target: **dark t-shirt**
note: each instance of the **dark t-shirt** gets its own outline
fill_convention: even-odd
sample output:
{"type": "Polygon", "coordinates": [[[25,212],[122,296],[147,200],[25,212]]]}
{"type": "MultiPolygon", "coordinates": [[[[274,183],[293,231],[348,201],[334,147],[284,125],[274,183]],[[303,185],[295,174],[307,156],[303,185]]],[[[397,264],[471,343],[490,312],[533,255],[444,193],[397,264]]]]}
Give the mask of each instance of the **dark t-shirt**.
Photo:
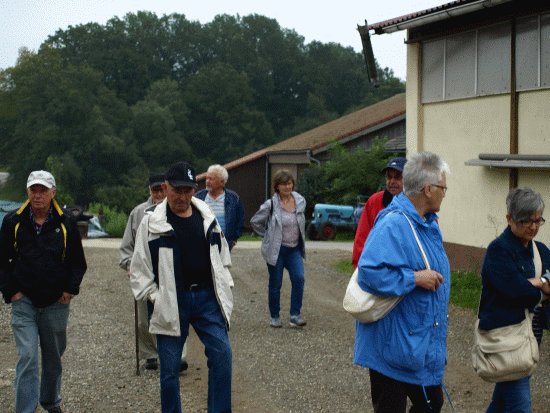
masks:
{"type": "Polygon", "coordinates": [[[192,205],[192,215],[187,218],[180,217],[175,214],[167,206],[167,218],[174,230],[179,244],[182,274],[176,274],[176,277],[182,277],[183,284],[187,289],[190,285],[197,284],[204,284],[207,286],[213,286],[210,255],[210,249],[204,233],[204,219],[198,210],[192,205]]]}

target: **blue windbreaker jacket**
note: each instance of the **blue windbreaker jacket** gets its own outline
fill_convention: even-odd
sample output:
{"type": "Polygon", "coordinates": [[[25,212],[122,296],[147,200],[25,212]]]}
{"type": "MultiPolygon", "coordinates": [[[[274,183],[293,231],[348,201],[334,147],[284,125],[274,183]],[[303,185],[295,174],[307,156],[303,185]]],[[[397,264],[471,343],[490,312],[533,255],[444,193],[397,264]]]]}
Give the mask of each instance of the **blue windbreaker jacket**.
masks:
{"type": "MultiPolygon", "coordinates": [[[[244,223],[245,217],[245,213],[243,205],[239,195],[235,192],[224,187],[225,195],[225,209],[226,231],[225,236],[230,249],[233,242],[238,240],[242,234],[245,227],[244,223]]],[[[204,201],[208,192],[205,188],[203,190],[196,192],[194,196],[204,201]]]]}
{"type": "Polygon", "coordinates": [[[388,207],[380,212],[366,242],[358,266],[359,270],[358,281],[363,290],[381,296],[405,296],[385,318],[369,324],[356,323],[356,337],[353,363],[364,367],[373,369],[386,376],[402,382],[425,386],[442,384],[446,360],[447,314],[451,280],[449,262],[443,247],[443,239],[434,213],[427,214],[424,221],[411,202],[403,193],[394,198],[388,207]],[[432,269],[443,275],[444,281],[435,292],[415,286],[414,272],[426,268],[419,248],[409,223],[402,214],[406,214],[414,226],[432,269]],[[402,211],[388,215],[392,210],[402,211]]]}

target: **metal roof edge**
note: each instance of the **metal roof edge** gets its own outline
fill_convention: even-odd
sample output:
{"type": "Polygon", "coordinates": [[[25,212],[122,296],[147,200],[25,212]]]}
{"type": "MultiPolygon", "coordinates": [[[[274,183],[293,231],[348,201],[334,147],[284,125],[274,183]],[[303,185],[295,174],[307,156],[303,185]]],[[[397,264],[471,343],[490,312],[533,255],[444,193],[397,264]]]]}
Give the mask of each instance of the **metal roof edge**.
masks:
{"type": "Polygon", "coordinates": [[[384,34],[393,33],[398,31],[411,29],[417,27],[469,13],[489,7],[493,7],[514,0],[458,0],[453,2],[407,15],[402,16],[366,26],[359,26],[359,33],[373,29],[375,34],[384,34]]]}

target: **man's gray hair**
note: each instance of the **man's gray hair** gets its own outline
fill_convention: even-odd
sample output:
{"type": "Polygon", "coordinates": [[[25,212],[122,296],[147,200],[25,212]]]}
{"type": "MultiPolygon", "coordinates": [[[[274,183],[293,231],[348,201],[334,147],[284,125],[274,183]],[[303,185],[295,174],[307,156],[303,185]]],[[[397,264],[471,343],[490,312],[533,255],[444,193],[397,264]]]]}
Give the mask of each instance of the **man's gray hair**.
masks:
{"type": "Polygon", "coordinates": [[[427,184],[436,185],[441,181],[444,173],[449,174],[450,170],[448,164],[438,155],[428,152],[420,152],[411,156],[405,165],[403,171],[404,195],[416,195],[421,193],[423,189],[427,184]]]}
{"type": "Polygon", "coordinates": [[[207,173],[213,172],[219,174],[217,175],[221,176],[224,182],[224,186],[226,184],[228,180],[228,175],[229,177],[227,170],[222,166],[218,164],[217,164],[209,166],[207,173]]]}
{"type": "Polygon", "coordinates": [[[539,211],[544,212],[545,205],[540,194],[536,193],[529,187],[524,187],[520,188],[511,189],[506,199],[507,212],[514,222],[530,219],[532,215],[539,211]]]}

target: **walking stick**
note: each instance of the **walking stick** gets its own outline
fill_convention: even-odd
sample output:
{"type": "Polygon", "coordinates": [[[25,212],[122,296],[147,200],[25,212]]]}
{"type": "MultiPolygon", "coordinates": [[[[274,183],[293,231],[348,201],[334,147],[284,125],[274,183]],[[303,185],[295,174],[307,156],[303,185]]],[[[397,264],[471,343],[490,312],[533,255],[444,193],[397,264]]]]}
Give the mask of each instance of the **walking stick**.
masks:
{"type": "Polygon", "coordinates": [[[139,361],[140,363],[139,352],[139,332],[138,327],[139,329],[138,322],[138,306],[137,301],[138,300],[134,299],[135,321],[135,337],[136,359],[136,375],[139,376],[140,374],[140,368],[139,361]]]}

